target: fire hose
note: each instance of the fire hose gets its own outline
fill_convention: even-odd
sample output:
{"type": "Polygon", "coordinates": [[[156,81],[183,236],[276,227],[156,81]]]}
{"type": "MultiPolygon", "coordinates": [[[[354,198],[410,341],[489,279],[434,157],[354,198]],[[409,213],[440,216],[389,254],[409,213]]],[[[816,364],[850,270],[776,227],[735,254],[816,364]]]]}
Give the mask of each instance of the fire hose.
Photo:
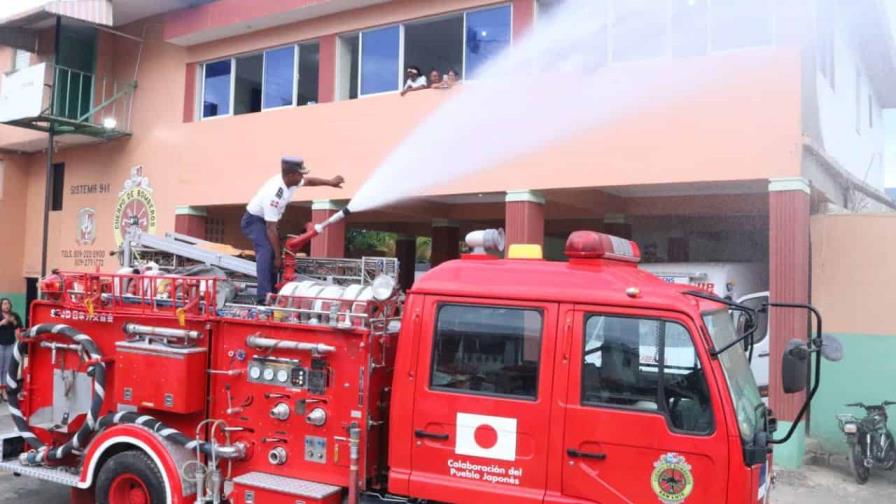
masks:
{"type": "Polygon", "coordinates": [[[70,326],[63,324],[39,324],[24,332],[14,348],[6,380],[9,402],[9,410],[16,428],[32,450],[21,455],[20,462],[25,465],[36,465],[59,460],[85,447],[94,433],[116,424],[133,424],[143,426],[167,440],[191,450],[197,449],[207,455],[215,454],[222,458],[242,458],[245,449],[239,445],[231,446],[222,446],[192,438],[152,417],[138,412],[120,412],[108,414],[98,419],[104,402],[106,367],[96,343],[87,335],[70,326]],[[84,423],[69,441],[57,447],[49,447],[34,434],[21,411],[18,395],[21,391],[21,380],[18,376],[23,354],[27,353],[28,343],[48,334],[62,335],[76,342],[88,357],[88,375],[93,377],[93,391],[91,404],[84,423]]]}

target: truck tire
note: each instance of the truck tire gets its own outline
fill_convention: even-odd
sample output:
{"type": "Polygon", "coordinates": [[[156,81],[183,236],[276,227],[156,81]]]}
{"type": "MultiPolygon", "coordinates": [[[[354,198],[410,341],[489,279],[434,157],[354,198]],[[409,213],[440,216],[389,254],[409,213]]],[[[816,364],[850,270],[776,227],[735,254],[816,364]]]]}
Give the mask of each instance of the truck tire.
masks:
{"type": "Polygon", "coordinates": [[[159,470],[146,454],[141,451],[131,450],[114,455],[105,462],[100,470],[96,483],[95,498],[97,504],[164,504],[166,500],[166,491],[162,476],[159,470]]]}

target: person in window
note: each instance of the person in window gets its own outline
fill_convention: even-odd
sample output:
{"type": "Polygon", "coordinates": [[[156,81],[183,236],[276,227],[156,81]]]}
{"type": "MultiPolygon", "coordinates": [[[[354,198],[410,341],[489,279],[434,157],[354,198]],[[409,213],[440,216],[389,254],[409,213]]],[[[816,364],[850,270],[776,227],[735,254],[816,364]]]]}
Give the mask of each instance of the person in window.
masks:
{"type": "Polygon", "coordinates": [[[7,401],[6,386],[6,378],[8,369],[12,358],[14,345],[17,343],[16,336],[17,332],[22,326],[21,317],[16,313],[12,311],[12,304],[10,299],[3,297],[0,301],[0,376],[2,376],[2,385],[0,385],[0,401],[7,401]]]}
{"type": "Polygon", "coordinates": [[[438,88],[442,87],[443,81],[442,76],[437,69],[432,69],[429,74],[429,88],[438,88]]]}
{"type": "Polygon", "coordinates": [[[455,69],[451,69],[444,77],[441,81],[437,86],[430,86],[439,89],[449,89],[459,83],[459,73],[455,69]]]}
{"type": "Polygon", "coordinates": [[[448,85],[449,88],[460,82],[460,75],[458,71],[454,69],[450,69],[446,77],[445,81],[448,85]]]}
{"type": "Polygon", "coordinates": [[[409,92],[417,91],[421,90],[428,89],[427,79],[422,73],[419,67],[411,65],[407,69],[407,79],[403,88],[400,94],[403,96],[409,92]]]}

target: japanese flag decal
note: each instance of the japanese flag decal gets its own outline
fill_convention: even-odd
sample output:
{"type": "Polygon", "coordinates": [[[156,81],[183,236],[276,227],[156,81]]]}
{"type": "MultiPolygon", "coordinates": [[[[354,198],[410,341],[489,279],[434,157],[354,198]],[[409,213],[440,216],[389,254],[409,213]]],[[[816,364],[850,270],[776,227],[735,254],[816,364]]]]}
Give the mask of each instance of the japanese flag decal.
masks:
{"type": "Polygon", "coordinates": [[[516,459],[517,433],[517,419],[512,418],[462,413],[458,412],[456,418],[456,436],[455,453],[461,455],[468,455],[501,460],[512,461],[516,459]]]}

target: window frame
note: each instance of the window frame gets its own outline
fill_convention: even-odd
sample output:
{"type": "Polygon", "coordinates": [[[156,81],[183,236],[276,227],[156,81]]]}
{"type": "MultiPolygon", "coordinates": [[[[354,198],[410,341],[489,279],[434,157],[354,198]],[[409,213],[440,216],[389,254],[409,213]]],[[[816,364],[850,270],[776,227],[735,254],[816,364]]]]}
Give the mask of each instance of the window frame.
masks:
{"type": "Polygon", "coordinates": [[[426,391],[430,393],[444,393],[476,398],[489,398],[520,401],[527,403],[536,403],[540,402],[539,389],[542,385],[541,374],[543,367],[544,342],[547,319],[547,311],[544,306],[539,304],[485,303],[478,303],[465,300],[456,300],[442,299],[433,302],[433,324],[430,331],[431,349],[429,353],[429,367],[425,384],[426,391]],[[535,376],[535,394],[531,397],[518,395],[447,388],[433,385],[432,381],[436,366],[436,358],[438,327],[440,312],[445,306],[476,308],[506,309],[535,312],[541,317],[541,323],[538,338],[538,363],[535,376]]]}
{"type": "Polygon", "coordinates": [[[510,11],[509,24],[510,32],[509,47],[513,49],[514,43],[514,31],[513,27],[514,13],[514,7],[513,2],[507,1],[504,2],[467,9],[462,11],[463,23],[462,50],[462,66],[461,70],[462,74],[461,79],[462,82],[474,82],[477,80],[468,76],[466,52],[467,52],[467,18],[468,14],[482,11],[495,9],[501,7],[508,6],[510,11]]]}
{"type": "Polygon", "coordinates": [[[400,22],[363,28],[353,32],[347,32],[347,34],[358,33],[357,89],[356,92],[357,99],[386,95],[392,93],[400,93],[404,85],[404,71],[405,67],[404,56],[404,27],[405,21],[400,22]],[[399,42],[398,53],[397,57],[398,63],[398,73],[397,77],[398,85],[397,89],[392,91],[381,91],[373,93],[364,94],[361,92],[363,79],[362,71],[363,67],[363,61],[364,33],[371,31],[388,28],[399,27],[399,32],[398,36],[399,42]]]}
{"type": "Polygon", "coordinates": [[[318,37],[284,44],[262,48],[218,58],[211,59],[197,63],[198,81],[199,88],[197,105],[199,121],[211,120],[238,115],[261,113],[272,110],[277,110],[292,107],[300,107],[305,105],[298,105],[298,76],[300,57],[300,46],[308,44],[321,43],[318,37]],[[264,103],[264,93],[266,81],[267,55],[268,51],[283,49],[293,47],[292,101],[290,105],[284,105],[265,108],[264,103]],[[255,55],[262,55],[262,98],[261,109],[256,112],[248,112],[235,115],[234,110],[236,63],[237,58],[249,57],[255,55]],[[229,113],[206,117],[204,115],[204,102],[206,91],[206,74],[208,65],[224,61],[230,61],[229,98],[229,113]]]}
{"type": "MultiPolygon", "coordinates": [[[[510,36],[509,45],[513,46],[515,39],[515,35],[513,27],[514,13],[514,6],[512,1],[506,0],[498,3],[465,9],[459,9],[451,11],[378,25],[367,26],[344,31],[336,34],[337,39],[357,35],[359,39],[357,70],[358,76],[358,82],[356,86],[357,99],[386,95],[392,93],[400,93],[403,88],[405,81],[404,75],[406,66],[405,53],[405,25],[410,24],[429,22],[453,16],[460,15],[463,20],[461,54],[462,59],[461,66],[461,82],[474,81],[467,76],[466,42],[467,22],[467,14],[506,6],[510,9],[509,30],[510,36]],[[400,31],[399,36],[399,72],[398,79],[399,85],[397,90],[365,94],[361,93],[363,51],[363,32],[379,29],[386,28],[398,25],[400,31]]],[[[336,71],[341,67],[337,50],[336,71]]],[[[351,101],[353,98],[345,98],[337,101],[351,101]]]]}
{"type": "Polygon", "coordinates": [[[199,113],[200,121],[219,119],[225,117],[229,117],[234,115],[234,108],[233,104],[235,91],[235,68],[236,64],[234,55],[229,57],[214,59],[202,63],[202,72],[200,84],[201,88],[201,94],[199,102],[199,113]],[[206,91],[206,83],[207,69],[208,65],[229,60],[230,64],[229,83],[228,114],[220,114],[206,117],[204,114],[204,107],[206,91]]]}
{"type": "Polygon", "coordinates": [[[293,43],[285,45],[267,48],[260,52],[263,54],[262,73],[262,90],[261,109],[259,112],[282,109],[296,106],[297,102],[297,96],[299,53],[299,43],[293,43]],[[264,96],[267,78],[266,72],[268,61],[268,52],[289,48],[293,48],[293,61],[292,82],[291,103],[287,105],[281,105],[269,107],[265,107],[264,102],[264,96]]]}
{"type": "MultiPolygon", "coordinates": [[[[698,348],[697,341],[701,341],[691,321],[674,317],[667,313],[647,312],[635,314],[628,312],[618,312],[602,307],[590,307],[582,309],[578,312],[581,317],[581,333],[577,336],[581,350],[578,364],[579,368],[575,377],[579,382],[578,406],[583,408],[612,410],[641,413],[662,416],[665,420],[667,428],[673,433],[683,435],[702,437],[712,437],[719,429],[719,423],[725,421],[716,414],[716,401],[710,381],[706,378],[711,368],[701,358],[698,348]],[[683,430],[674,425],[667,406],[658,404],[656,410],[652,410],[630,406],[607,403],[586,403],[583,398],[585,392],[584,365],[587,325],[590,318],[595,316],[657,321],[676,324],[682,327],[690,338],[694,351],[694,355],[703,373],[703,378],[709,402],[708,407],[711,417],[712,424],[709,430],[702,432],[683,430]]],[[[665,340],[663,354],[665,358],[665,340]]],[[[665,371],[665,362],[661,368],[665,371]]]]}
{"type": "MultiPolygon", "coordinates": [[[[665,12],[664,45],[658,57],[620,61],[614,57],[615,53],[614,41],[616,26],[615,20],[617,11],[617,5],[621,0],[606,0],[606,18],[607,22],[606,39],[606,58],[607,64],[626,64],[659,59],[685,58],[690,56],[681,56],[671,54],[670,33],[673,12],[671,2],[667,0],[663,0],[662,6],[665,12]]],[[[706,15],[704,20],[706,31],[706,37],[704,43],[704,49],[700,56],[733,52],[765,47],[775,47],[778,43],[778,8],[777,3],[771,0],[760,0],[768,5],[770,17],[769,21],[770,37],[768,44],[753,45],[729,49],[718,49],[713,47],[713,31],[712,26],[713,0],[706,0],[706,15]]],[[[535,23],[538,24],[538,6],[540,2],[536,0],[535,23]]]]}

